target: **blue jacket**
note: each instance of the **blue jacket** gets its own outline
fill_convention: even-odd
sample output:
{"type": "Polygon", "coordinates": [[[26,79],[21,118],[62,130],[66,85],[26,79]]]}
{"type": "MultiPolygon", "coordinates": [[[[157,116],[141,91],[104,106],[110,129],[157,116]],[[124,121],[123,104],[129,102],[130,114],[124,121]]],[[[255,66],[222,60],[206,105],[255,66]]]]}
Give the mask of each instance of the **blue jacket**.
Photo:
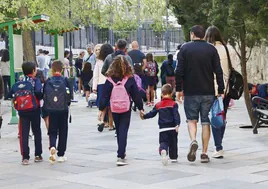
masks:
{"type": "Polygon", "coordinates": [[[156,104],[154,108],[148,113],[144,115],[144,119],[147,119],[155,117],[158,112],[159,114],[159,118],[158,122],[159,126],[160,129],[165,128],[174,127],[178,125],[180,125],[180,116],[178,110],[178,105],[176,102],[169,98],[163,98],[160,102],[156,104]]]}
{"type": "MultiPolygon", "coordinates": [[[[142,99],[140,94],[135,80],[134,77],[130,77],[126,83],[125,82],[125,87],[132,100],[133,100],[135,104],[139,110],[143,110],[143,104],[142,99]]],[[[110,81],[106,80],[103,89],[100,99],[99,106],[99,110],[102,111],[107,107],[110,100],[111,94],[113,88],[113,84],[110,81]]],[[[119,81],[121,80],[118,78],[112,78],[115,83],[119,81]]]]}
{"type": "Polygon", "coordinates": [[[260,96],[259,97],[267,99],[268,97],[268,84],[258,84],[257,87],[257,91],[258,95],[256,96],[260,96]]]}
{"type": "MultiPolygon", "coordinates": [[[[43,97],[43,89],[40,79],[36,78],[33,78],[34,84],[34,94],[38,102],[37,108],[31,111],[23,112],[18,112],[19,114],[19,116],[28,115],[30,115],[38,113],[40,114],[40,103],[39,103],[40,101],[43,97]]],[[[16,91],[18,91],[17,85],[13,85],[8,95],[8,98],[13,98],[13,94],[14,95],[16,91]]],[[[24,80],[30,80],[28,79],[32,77],[26,76],[24,80]]]]}

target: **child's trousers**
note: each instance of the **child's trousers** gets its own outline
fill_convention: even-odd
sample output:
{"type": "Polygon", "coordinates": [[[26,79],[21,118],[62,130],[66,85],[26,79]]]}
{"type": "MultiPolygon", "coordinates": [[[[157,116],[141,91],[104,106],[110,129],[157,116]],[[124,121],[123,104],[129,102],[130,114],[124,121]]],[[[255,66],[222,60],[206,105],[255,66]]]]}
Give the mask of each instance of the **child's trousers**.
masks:
{"type": "Polygon", "coordinates": [[[117,157],[123,159],[125,158],[126,147],[127,145],[127,138],[130,122],[131,114],[131,110],[125,113],[117,114],[119,113],[113,113],[113,117],[116,129],[117,137],[117,142],[118,146],[117,157]]]}
{"type": "Polygon", "coordinates": [[[169,155],[170,159],[177,159],[178,157],[178,145],[177,147],[178,139],[178,132],[177,134],[176,130],[171,130],[169,131],[160,132],[159,135],[159,145],[160,143],[159,151],[160,155],[162,150],[166,150],[169,155]]]}
{"type": "Polygon", "coordinates": [[[48,132],[50,145],[49,145],[51,149],[51,147],[55,147],[56,148],[57,135],[59,135],[58,146],[57,150],[58,150],[57,156],[58,154],[59,158],[60,156],[64,156],[67,146],[68,127],[68,112],[54,112],[49,114],[49,127],[48,132]]]}
{"type": "Polygon", "coordinates": [[[29,156],[30,151],[29,146],[29,137],[30,127],[32,127],[32,129],[34,136],[35,152],[35,156],[41,156],[42,152],[42,140],[40,124],[40,119],[41,121],[40,115],[40,111],[36,111],[30,113],[30,112],[23,115],[20,115],[19,122],[19,128],[20,144],[21,154],[24,160],[25,159],[30,159],[30,154],[29,156]]]}

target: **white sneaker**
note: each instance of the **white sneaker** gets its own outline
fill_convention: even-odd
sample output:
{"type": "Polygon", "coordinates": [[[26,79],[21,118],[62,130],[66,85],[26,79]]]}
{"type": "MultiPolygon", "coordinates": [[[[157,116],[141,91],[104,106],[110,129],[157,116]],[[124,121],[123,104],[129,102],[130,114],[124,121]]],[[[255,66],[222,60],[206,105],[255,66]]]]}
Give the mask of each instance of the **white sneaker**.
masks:
{"type": "Polygon", "coordinates": [[[53,163],[56,161],[55,153],[56,155],[56,148],[55,147],[51,147],[50,150],[50,155],[49,160],[52,164],[53,163]]]}
{"type": "Polygon", "coordinates": [[[119,158],[118,159],[116,163],[117,166],[124,166],[129,164],[127,162],[126,159],[123,159],[119,158]]]}
{"type": "Polygon", "coordinates": [[[166,150],[162,150],[161,153],[162,160],[162,164],[165,166],[167,166],[168,162],[168,159],[166,150]]]}
{"type": "Polygon", "coordinates": [[[66,161],[67,161],[67,157],[63,156],[59,156],[61,157],[58,157],[58,162],[62,163],[66,161]]]}
{"type": "Polygon", "coordinates": [[[171,163],[177,163],[179,161],[176,159],[171,159],[171,163]]]}
{"type": "Polygon", "coordinates": [[[35,139],[34,135],[31,136],[32,141],[36,140],[35,139]]]}
{"type": "Polygon", "coordinates": [[[218,151],[215,151],[212,155],[213,159],[214,158],[222,159],[224,156],[224,151],[222,150],[218,151]]]}

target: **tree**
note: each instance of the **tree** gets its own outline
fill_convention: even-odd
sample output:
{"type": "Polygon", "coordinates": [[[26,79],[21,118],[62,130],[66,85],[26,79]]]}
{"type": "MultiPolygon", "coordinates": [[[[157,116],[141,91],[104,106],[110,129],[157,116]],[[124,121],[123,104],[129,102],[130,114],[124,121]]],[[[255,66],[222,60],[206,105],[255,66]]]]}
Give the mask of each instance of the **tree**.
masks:
{"type": "Polygon", "coordinates": [[[249,94],[248,88],[247,67],[247,63],[251,55],[253,47],[259,45],[263,40],[268,39],[268,4],[267,0],[231,0],[227,1],[217,0],[203,0],[198,4],[192,5],[195,3],[188,0],[171,0],[178,22],[183,25],[184,28],[190,25],[201,24],[205,26],[213,24],[220,28],[224,35],[225,39],[227,39],[234,48],[240,60],[241,70],[244,80],[244,96],[249,116],[252,124],[254,124],[255,120],[251,110],[252,108],[251,100],[249,94]],[[202,11],[197,7],[203,7],[207,7],[207,11],[202,11]],[[201,14],[200,20],[196,17],[201,14]]]}

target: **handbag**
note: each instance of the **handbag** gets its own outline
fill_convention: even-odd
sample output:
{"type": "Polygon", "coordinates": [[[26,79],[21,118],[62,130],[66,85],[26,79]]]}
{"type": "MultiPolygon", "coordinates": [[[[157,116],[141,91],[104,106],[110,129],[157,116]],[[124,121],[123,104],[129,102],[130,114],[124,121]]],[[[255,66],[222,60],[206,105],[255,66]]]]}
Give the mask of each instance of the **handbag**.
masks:
{"type": "Polygon", "coordinates": [[[225,126],[226,122],[226,118],[224,110],[223,100],[222,97],[218,97],[214,102],[211,108],[211,126],[215,127],[216,128],[220,128],[225,126]]]}

